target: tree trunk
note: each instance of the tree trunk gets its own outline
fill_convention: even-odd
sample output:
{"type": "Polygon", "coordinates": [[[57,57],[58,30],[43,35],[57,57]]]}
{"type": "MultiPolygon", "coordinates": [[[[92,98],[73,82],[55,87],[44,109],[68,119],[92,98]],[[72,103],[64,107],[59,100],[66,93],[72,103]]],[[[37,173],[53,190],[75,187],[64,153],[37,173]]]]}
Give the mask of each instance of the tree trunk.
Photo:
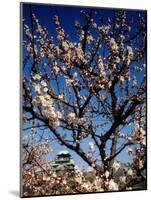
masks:
{"type": "MultiPolygon", "coordinates": [[[[117,146],[117,135],[115,132],[114,137],[112,140],[111,153],[110,155],[112,156],[115,155],[117,146]]],[[[114,157],[110,162],[109,165],[109,170],[111,178],[113,178],[115,173],[115,171],[112,166],[113,166],[115,159],[114,157]]]]}

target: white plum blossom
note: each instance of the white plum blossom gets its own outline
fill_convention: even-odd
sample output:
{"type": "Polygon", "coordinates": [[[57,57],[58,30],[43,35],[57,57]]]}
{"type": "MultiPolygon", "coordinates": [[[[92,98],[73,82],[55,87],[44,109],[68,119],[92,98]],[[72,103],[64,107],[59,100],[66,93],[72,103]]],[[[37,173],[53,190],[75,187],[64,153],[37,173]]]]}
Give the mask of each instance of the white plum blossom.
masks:
{"type": "Polygon", "coordinates": [[[117,183],[116,184],[112,178],[109,182],[109,190],[112,191],[118,191],[119,189],[119,187],[117,183]]]}
{"type": "Polygon", "coordinates": [[[95,150],[94,144],[91,142],[89,142],[89,150],[92,152],[96,151],[95,150]]]}
{"type": "Polygon", "coordinates": [[[43,181],[50,181],[51,180],[50,176],[43,175],[45,176],[41,177],[43,178],[43,181]]]}
{"type": "Polygon", "coordinates": [[[92,35],[88,35],[90,36],[87,36],[87,43],[89,44],[93,42],[94,41],[94,37],[93,39],[92,35]]]}
{"type": "Polygon", "coordinates": [[[139,160],[139,169],[142,169],[144,165],[142,160],[139,160]]]}
{"type": "Polygon", "coordinates": [[[113,170],[114,168],[116,172],[121,166],[119,162],[114,162],[112,166],[113,168],[113,170]]]}
{"type": "Polygon", "coordinates": [[[38,80],[38,82],[41,78],[41,75],[39,74],[35,74],[33,77],[34,80],[38,80]]]}
{"type": "Polygon", "coordinates": [[[59,127],[60,126],[60,122],[57,118],[56,120],[50,122],[50,124],[51,122],[54,127],[59,127]]]}
{"type": "Polygon", "coordinates": [[[129,136],[128,138],[127,136],[127,140],[130,142],[133,142],[133,138],[129,136]]]}
{"type": "Polygon", "coordinates": [[[47,92],[48,90],[47,86],[46,88],[45,86],[43,89],[44,92],[47,92]]]}
{"type": "Polygon", "coordinates": [[[77,122],[79,125],[83,125],[85,123],[85,119],[83,118],[77,118],[77,122]]]}
{"type": "Polygon", "coordinates": [[[118,50],[118,46],[114,38],[111,38],[109,41],[109,45],[112,51],[113,50],[118,50]]]}
{"type": "Polygon", "coordinates": [[[47,87],[47,83],[43,80],[40,82],[42,87],[47,87]]]}
{"type": "Polygon", "coordinates": [[[132,148],[128,148],[128,154],[133,154],[134,150],[132,148]]]}
{"type": "Polygon", "coordinates": [[[101,71],[102,70],[104,69],[103,60],[101,56],[99,56],[98,63],[98,67],[101,71]]]}
{"type": "Polygon", "coordinates": [[[79,20],[78,22],[76,19],[75,23],[75,27],[79,28],[80,26],[79,20]]]}
{"type": "Polygon", "coordinates": [[[125,36],[121,34],[120,36],[121,42],[122,40],[122,43],[125,38],[125,36]]]}
{"type": "Polygon", "coordinates": [[[129,176],[133,176],[134,174],[133,170],[130,168],[127,172],[128,177],[129,176]]]}
{"type": "Polygon", "coordinates": [[[128,46],[127,47],[127,56],[124,57],[126,58],[123,57],[124,60],[125,58],[126,65],[129,65],[133,57],[133,51],[132,47],[128,46]]]}
{"type": "Polygon", "coordinates": [[[64,96],[64,94],[59,94],[58,97],[59,100],[63,100],[64,96]]]}
{"type": "Polygon", "coordinates": [[[118,57],[117,56],[115,61],[117,64],[120,63],[121,59],[118,57]]]}
{"type": "Polygon", "coordinates": [[[73,75],[74,78],[77,78],[78,74],[77,72],[74,72],[73,75]]]}
{"type": "Polygon", "coordinates": [[[110,28],[109,26],[100,26],[102,27],[98,27],[98,29],[103,35],[107,34],[110,28]]]}
{"type": "Polygon", "coordinates": [[[126,184],[126,176],[120,176],[119,181],[122,183],[126,184]]]}
{"type": "Polygon", "coordinates": [[[53,125],[51,126],[56,127],[60,126],[60,122],[59,117],[60,117],[58,113],[53,110],[50,112],[49,119],[49,124],[50,126],[53,125]]]}
{"type": "Polygon", "coordinates": [[[76,118],[76,117],[75,113],[71,112],[69,114],[68,112],[67,119],[68,124],[69,124],[73,123],[76,118]]]}
{"type": "Polygon", "coordinates": [[[105,96],[104,95],[100,95],[99,98],[100,101],[104,101],[105,100],[105,96]]]}
{"type": "Polygon", "coordinates": [[[132,58],[133,56],[133,51],[132,47],[128,46],[127,45],[128,55],[129,56],[132,58]]]}
{"type": "Polygon", "coordinates": [[[37,96],[36,100],[40,102],[41,105],[45,107],[49,105],[47,104],[50,104],[50,102],[49,102],[44,98],[46,97],[42,95],[38,95],[40,96],[37,96]]]}
{"type": "Polygon", "coordinates": [[[51,118],[55,118],[54,119],[58,117],[56,112],[52,110],[51,113],[51,118]]]}
{"type": "Polygon", "coordinates": [[[60,24],[59,20],[59,16],[58,15],[54,15],[54,20],[57,26],[58,25],[60,24]]]}
{"type": "Polygon", "coordinates": [[[57,114],[58,119],[61,119],[63,115],[62,112],[58,111],[56,112],[57,114]]]}
{"type": "Polygon", "coordinates": [[[70,47],[68,42],[64,41],[63,40],[62,45],[63,49],[66,51],[68,51],[70,47]]]}
{"type": "Polygon", "coordinates": [[[68,79],[70,78],[66,79],[66,82],[67,86],[71,87],[73,85],[74,81],[73,79],[68,79]]]}
{"type": "Polygon", "coordinates": [[[55,75],[58,75],[60,71],[60,68],[55,65],[53,67],[52,65],[52,70],[55,75]]]}
{"type": "Polygon", "coordinates": [[[142,143],[145,147],[146,145],[146,136],[143,136],[141,140],[142,143]]]}
{"type": "Polygon", "coordinates": [[[108,170],[106,170],[104,174],[106,178],[108,178],[110,174],[108,170]]]}
{"type": "Polygon", "coordinates": [[[125,79],[124,76],[120,76],[120,81],[123,83],[125,79]]]}
{"type": "Polygon", "coordinates": [[[95,28],[97,28],[97,24],[95,22],[91,25],[95,28]]]}
{"type": "Polygon", "coordinates": [[[36,84],[34,88],[35,89],[35,93],[36,91],[39,95],[41,91],[41,87],[40,84],[36,84]]]}
{"type": "Polygon", "coordinates": [[[125,77],[124,76],[120,76],[120,77],[119,81],[121,88],[125,80],[125,77]]]}

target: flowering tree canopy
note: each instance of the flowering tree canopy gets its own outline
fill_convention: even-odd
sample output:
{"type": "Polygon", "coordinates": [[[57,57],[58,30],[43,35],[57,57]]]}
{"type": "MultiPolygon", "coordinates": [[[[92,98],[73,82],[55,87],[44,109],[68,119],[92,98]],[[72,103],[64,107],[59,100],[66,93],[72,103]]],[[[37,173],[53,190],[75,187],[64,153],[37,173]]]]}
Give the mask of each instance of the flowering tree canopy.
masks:
{"type": "MultiPolygon", "coordinates": [[[[38,18],[31,5],[28,5],[28,13],[30,20],[23,19],[23,55],[22,66],[23,76],[22,82],[23,134],[23,164],[25,181],[29,187],[38,180],[32,174],[36,168],[40,168],[45,172],[45,176],[40,179],[45,183],[49,182],[61,184],[66,185],[64,190],[57,193],[62,193],[104,191],[126,189],[133,187],[134,185],[146,180],[146,176],[142,173],[146,168],[146,94],[146,13],[143,11],[113,10],[105,20],[101,10],[86,8],[79,12],[78,19],[73,24],[74,28],[66,30],[63,25],[64,23],[58,12],[54,13],[53,24],[55,31],[49,30],[49,27],[45,27],[38,18]],[[78,178],[79,187],[74,186],[70,188],[65,175],[60,179],[52,172],[51,165],[51,161],[43,159],[47,154],[53,151],[52,144],[57,143],[67,148],[78,155],[82,160],[92,168],[95,173],[95,179],[90,183],[89,181],[81,182],[87,178],[80,179],[84,172],[78,172],[75,176],[75,183],[78,178]],[[117,158],[124,150],[131,158],[132,162],[123,164],[117,158]],[[122,165],[125,169],[124,173],[117,181],[115,175],[122,165]],[[47,130],[47,138],[44,137],[43,130],[47,130]]],[[[54,194],[57,189],[44,185],[39,193],[37,187],[34,194],[54,194]]]]}

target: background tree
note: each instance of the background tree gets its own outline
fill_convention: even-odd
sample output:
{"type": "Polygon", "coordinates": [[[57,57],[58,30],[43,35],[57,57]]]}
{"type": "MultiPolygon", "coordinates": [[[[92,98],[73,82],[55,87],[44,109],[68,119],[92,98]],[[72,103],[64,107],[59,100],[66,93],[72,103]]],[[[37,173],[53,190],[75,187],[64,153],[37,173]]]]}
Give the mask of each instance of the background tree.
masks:
{"type": "MultiPolygon", "coordinates": [[[[31,19],[30,24],[23,23],[24,30],[23,35],[23,96],[22,100],[23,106],[23,117],[24,129],[27,130],[27,125],[31,124],[31,128],[42,129],[49,130],[50,136],[55,135],[55,141],[73,151],[83,159],[88,165],[92,167],[98,176],[103,179],[103,190],[114,190],[114,174],[122,164],[115,159],[125,148],[130,147],[128,153],[134,157],[134,163],[127,170],[128,176],[137,178],[140,177],[139,182],[146,178],[140,173],[146,168],[146,131],[145,133],[146,86],[146,14],[140,11],[138,24],[135,22],[135,18],[131,19],[128,11],[121,10],[113,11],[114,14],[105,21],[101,15],[99,20],[95,21],[95,17],[99,17],[95,10],[91,9],[85,9],[80,13],[83,20],[74,22],[75,32],[71,34],[70,30],[64,30],[59,15],[54,15],[54,21],[56,32],[54,35],[50,35],[46,28],[40,22],[32,11],[32,5],[29,10],[31,19]],[[87,143],[87,148],[83,145],[87,143]]],[[[27,149],[27,139],[23,147],[27,149]]]]}

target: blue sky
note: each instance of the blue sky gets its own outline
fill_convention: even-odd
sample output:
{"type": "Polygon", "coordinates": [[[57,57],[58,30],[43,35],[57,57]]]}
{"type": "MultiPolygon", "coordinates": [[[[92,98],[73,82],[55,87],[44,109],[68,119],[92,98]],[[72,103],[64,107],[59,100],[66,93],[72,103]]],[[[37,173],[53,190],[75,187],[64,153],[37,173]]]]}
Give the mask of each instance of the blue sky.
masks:
{"type": "MultiPolygon", "coordinates": [[[[31,4],[25,3],[23,6],[23,19],[25,19],[24,23],[29,24],[27,25],[31,26],[30,11],[30,4],[32,7],[32,11],[36,16],[39,20],[40,24],[43,24],[47,29],[50,35],[56,36],[55,30],[55,26],[53,22],[53,16],[56,14],[60,16],[63,28],[68,32],[70,33],[75,32],[74,23],[77,20],[81,22],[81,23],[85,23],[81,16],[80,11],[83,10],[89,11],[91,8],[79,7],[61,6],[57,6],[44,4],[38,5],[40,4],[31,4]]],[[[106,9],[102,8],[102,9],[93,8],[97,11],[97,15],[94,17],[94,21],[100,26],[106,24],[108,17],[115,19],[114,18],[115,10],[113,9],[106,9]],[[103,18],[103,24],[100,19],[102,16],[103,18]]],[[[135,32],[138,22],[140,15],[145,17],[146,16],[146,12],[145,11],[131,10],[127,10],[127,21],[129,21],[132,17],[134,21],[132,28],[132,33],[135,32]]],[[[118,160],[123,161],[131,161],[131,160],[130,156],[126,153],[126,148],[117,158],[118,160]]],[[[73,152],[71,152],[72,155],[77,165],[82,166],[88,166],[81,160],[82,159],[78,156],[73,152]]],[[[55,143],[54,145],[54,149],[58,151],[66,148],[59,145],[59,144],[55,143]]],[[[129,133],[133,127],[133,125],[132,125],[122,130],[129,133]]],[[[83,148],[88,148],[88,144],[89,138],[83,143],[83,148]]],[[[76,37],[72,35],[71,40],[72,41],[76,41],[76,37]]],[[[143,76],[137,76],[138,81],[140,81],[141,80],[143,76]]],[[[46,130],[45,133],[46,137],[51,133],[46,130]]],[[[25,56],[26,52],[24,48],[23,52],[23,56],[25,56]]],[[[29,130],[23,133],[29,134],[29,130]]],[[[26,70],[22,73],[27,74],[28,74],[26,70]]],[[[25,128],[29,125],[25,124],[24,126],[25,128]]],[[[55,154],[51,156],[51,158],[55,156],[55,154]]],[[[32,64],[29,61],[28,65],[32,64]]],[[[39,129],[39,133],[41,134],[41,132],[39,129]]]]}

